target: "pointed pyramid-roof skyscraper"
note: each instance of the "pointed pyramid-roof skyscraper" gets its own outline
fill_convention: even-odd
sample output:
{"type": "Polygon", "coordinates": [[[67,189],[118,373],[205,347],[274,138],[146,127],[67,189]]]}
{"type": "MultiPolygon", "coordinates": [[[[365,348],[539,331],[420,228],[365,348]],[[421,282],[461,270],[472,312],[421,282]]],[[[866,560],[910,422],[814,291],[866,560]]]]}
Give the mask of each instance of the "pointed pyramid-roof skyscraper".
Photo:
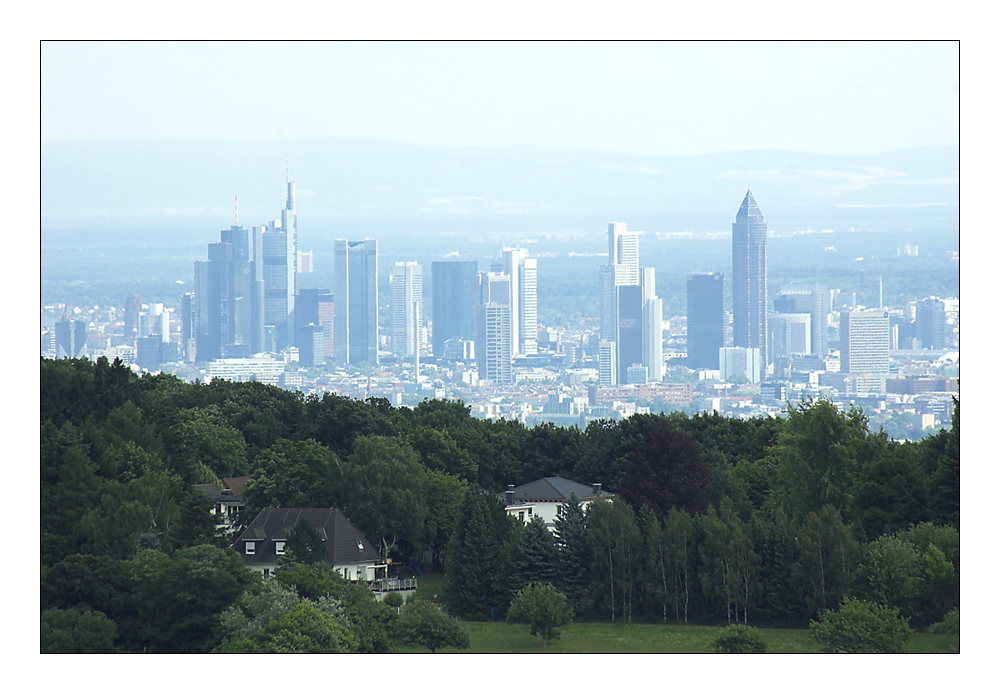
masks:
{"type": "Polygon", "coordinates": [[[732,226],[733,294],[733,312],[734,346],[740,347],[759,348],[761,353],[762,370],[770,363],[767,317],[767,225],[751,191],[748,189],[732,226]]]}

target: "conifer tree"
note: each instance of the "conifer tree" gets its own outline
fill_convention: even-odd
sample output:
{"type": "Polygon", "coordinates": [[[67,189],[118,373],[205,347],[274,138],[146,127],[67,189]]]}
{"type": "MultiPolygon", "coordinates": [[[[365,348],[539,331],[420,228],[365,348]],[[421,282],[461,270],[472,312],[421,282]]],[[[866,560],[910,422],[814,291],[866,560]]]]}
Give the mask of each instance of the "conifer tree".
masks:
{"type": "Polygon", "coordinates": [[[552,584],[556,578],[558,551],[555,539],[540,517],[535,515],[521,532],[511,566],[512,588],[515,593],[531,583],[552,584]]]}
{"type": "Polygon", "coordinates": [[[446,566],[445,602],[450,611],[461,618],[472,620],[485,620],[495,616],[495,608],[504,608],[509,604],[511,595],[509,587],[511,542],[515,530],[514,519],[510,518],[496,497],[476,488],[469,488],[460,507],[458,521],[448,551],[446,566]]]}
{"type": "Polygon", "coordinates": [[[555,538],[557,542],[557,550],[555,585],[558,590],[567,596],[571,606],[577,614],[583,612],[590,583],[590,559],[586,535],[587,529],[584,511],[576,494],[572,492],[569,499],[559,506],[555,523],[555,538]]]}

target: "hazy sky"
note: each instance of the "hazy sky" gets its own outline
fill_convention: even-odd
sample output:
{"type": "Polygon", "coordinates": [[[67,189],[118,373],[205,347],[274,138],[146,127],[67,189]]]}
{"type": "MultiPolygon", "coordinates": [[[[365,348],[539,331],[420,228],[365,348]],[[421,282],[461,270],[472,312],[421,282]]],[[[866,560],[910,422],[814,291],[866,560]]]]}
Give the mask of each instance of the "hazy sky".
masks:
{"type": "Polygon", "coordinates": [[[154,137],[262,139],[301,137],[359,137],[386,138],[433,146],[522,144],[579,147],[652,155],[680,155],[733,150],[780,149],[839,154],[870,154],[903,147],[959,144],[959,51],[957,42],[782,42],[422,43],[323,43],[43,42],[41,50],[41,140],[45,142],[86,139],[154,137]]]}

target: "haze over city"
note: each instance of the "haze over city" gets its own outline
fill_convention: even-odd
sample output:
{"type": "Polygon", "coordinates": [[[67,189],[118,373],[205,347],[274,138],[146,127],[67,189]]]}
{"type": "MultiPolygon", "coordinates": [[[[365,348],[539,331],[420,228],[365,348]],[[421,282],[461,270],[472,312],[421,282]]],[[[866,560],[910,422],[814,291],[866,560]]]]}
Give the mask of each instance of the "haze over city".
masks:
{"type": "MultiPolygon", "coordinates": [[[[860,558],[874,542],[930,522],[954,539],[946,599],[914,598],[913,619],[925,637],[953,613],[958,647],[958,394],[960,356],[960,147],[959,41],[253,42],[42,41],[40,47],[40,342],[43,376],[43,514],[63,487],[44,476],[55,431],[86,430],[92,452],[114,448],[115,405],[88,419],[82,395],[62,412],[45,389],[64,394],[78,356],[95,362],[94,391],[131,381],[148,385],[133,421],[170,411],[158,427],[165,470],[174,475],[189,438],[227,436],[224,455],[195,448],[182,484],[211,496],[218,547],[268,580],[285,564],[262,556],[271,541],[284,554],[290,520],[262,525],[274,509],[331,511],[328,534],[350,525],[350,546],[369,553],[342,578],[384,592],[434,585],[433,600],[467,625],[513,603],[505,592],[482,610],[457,607],[461,590],[443,568],[464,562],[455,535],[432,537],[429,506],[405,532],[366,526],[364,499],[360,484],[352,475],[370,436],[372,460],[412,460],[417,497],[446,479],[467,506],[466,483],[528,526],[541,507],[519,495],[543,478],[574,489],[602,508],[605,496],[665,520],[682,506],[702,529],[710,507],[725,502],[726,534],[745,527],[751,552],[766,550],[751,526],[778,507],[801,535],[814,514],[853,537],[860,558]],[[851,450],[850,494],[823,479],[786,473],[784,456],[818,466],[792,431],[814,415],[840,425],[862,414],[865,424],[816,448],[851,450]],[[654,440],[675,459],[705,460],[711,489],[655,508],[658,479],[635,476],[654,440]],[[344,470],[320,495],[265,498],[266,461],[314,459],[344,470]],[[669,430],[689,435],[694,454],[652,434],[669,430]]],[[[48,570],[75,552],[96,554],[107,509],[85,513],[89,525],[43,517],[43,592],[48,570]]],[[[755,601],[753,618],[805,631],[826,605],[798,586],[781,610],[755,601]]],[[[730,604],[709,589],[706,536],[700,530],[694,622],[728,624],[730,604]]],[[[607,598],[597,578],[574,608],[589,621],[631,619],[632,595],[607,598]]],[[[781,596],[777,575],[808,585],[796,563],[766,556],[755,591],[781,596]]],[[[179,653],[187,644],[167,637],[118,633],[115,648],[179,653]]],[[[137,483],[141,474],[101,452],[100,490],[137,483]]],[[[203,653],[251,644],[219,628],[194,639],[203,653]]],[[[637,621],[668,622],[664,604],[636,605],[637,621]]],[[[122,562],[135,562],[149,537],[121,539],[122,562]]],[[[202,545],[158,530],[177,554],[202,545]]],[[[734,611],[746,625],[750,587],[734,611]]]]}

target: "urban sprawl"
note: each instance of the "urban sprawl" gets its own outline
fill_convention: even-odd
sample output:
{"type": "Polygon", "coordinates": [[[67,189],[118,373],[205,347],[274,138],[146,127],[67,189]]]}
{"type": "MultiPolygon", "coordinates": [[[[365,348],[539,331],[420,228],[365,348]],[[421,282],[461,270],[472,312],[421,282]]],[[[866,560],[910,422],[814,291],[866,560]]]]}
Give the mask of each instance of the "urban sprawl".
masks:
{"type": "MultiPolygon", "coordinates": [[[[336,240],[332,289],[298,289],[298,276],[312,271],[312,254],[298,250],[295,183],[288,180],[286,203],[279,220],[247,229],[236,222],[208,247],[207,260],[194,262],[194,291],[183,295],[178,306],[144,303],[133,293],[122,307],[43,306],[41,338],[42,356],[120,359],[135,371],[172,373],[183,379],[257,381],[320,396],[328,392],[356,398],[384,398],[395,406],[413,405],[426,398],[462,399],[474,416],[584,426],[590,420],[677,409],[691,413],[706,410],[737,417],[781,415],[789,402],[825,397],[841,407],[858,404],[871,414],[909,413],[925,431],[948,425],[958,385],[958,299],[928,297],[899,306],[858,306],[854,293],[819,284],[791,284],[768,290],[767,223],[749,190],[732,223],[732,273],[691,273],[687,280],[687,314],[666,319],[656,290],[655,269],[640,265],[640,233],[617,221],[608,225],[608,262],[595,268],[600,300],[598,320],[575,326],[539,326],[537,306],[538,259],[519,247],[503,247],[486,272],[475,261],[447,260],[430,263],[431,320],[424,313],[424,268],[414,260],[391,265],[388,331],[379,328],[379,251],[377,239],[336,240]]],[[[920,249],[907,246],[900,252],[916,255],[920,249]]]]}

